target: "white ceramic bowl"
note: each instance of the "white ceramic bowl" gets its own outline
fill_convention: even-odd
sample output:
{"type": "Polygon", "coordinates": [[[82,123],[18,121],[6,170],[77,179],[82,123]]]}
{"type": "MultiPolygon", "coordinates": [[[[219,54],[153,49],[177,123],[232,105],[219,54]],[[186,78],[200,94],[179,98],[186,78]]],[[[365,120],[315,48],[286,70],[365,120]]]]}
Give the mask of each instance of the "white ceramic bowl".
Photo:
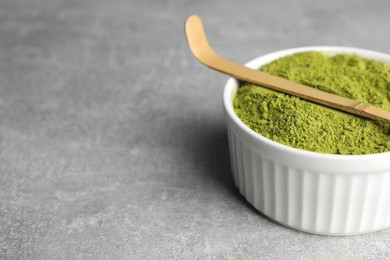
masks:
{"type": "MultiPolygon", "coordinates": [[[[226,84],[223,96],[224,111],[228,127],[229,142],[233,176],[235,183],[243,196],[258,210],[268,217],[288,227],[307,232],[326,235],[351,235],[372,232],[390,227],[390,152],[365,155],[340,155],[319,153],[293,148],[273,141],[264,137],[247,127],[235,114],[232,103],[239,83],[231,77],[226,84]]],[[[321,46],[290,49],[272,53],[255,59],[245,65],[249,67],[257,68],[278,58],[293,53],[311,50],[335,53],[355,53],[365,57],[382,61],[390,65],[390,56],[376,52],[353,48],[321,46]]]]}

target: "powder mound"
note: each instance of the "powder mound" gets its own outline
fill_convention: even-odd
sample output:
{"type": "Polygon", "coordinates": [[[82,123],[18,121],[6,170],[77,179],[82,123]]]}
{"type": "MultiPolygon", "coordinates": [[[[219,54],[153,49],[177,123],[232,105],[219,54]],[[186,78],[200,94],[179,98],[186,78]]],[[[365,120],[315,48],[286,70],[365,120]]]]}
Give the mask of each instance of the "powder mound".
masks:
{"type": "MultiPolygon", "coordinates": [[[[334,154],[361,154],[378,153],[390,151],[390,125],[342,112],[309,102],[302,99],[267,89],[248,83],[242,83],[233,102],[235,112],[240,119],[253,130],[274,141],[293,147],[311,151],[334,154]]],[[[318,52],[302,52],[281,58],[260,68],[262,71],[325,91],[375,105],[390,111],[390,67],[381,62],[367,59],[356,55],[346,54],[340,54],[331,56],[318,52]]]]}

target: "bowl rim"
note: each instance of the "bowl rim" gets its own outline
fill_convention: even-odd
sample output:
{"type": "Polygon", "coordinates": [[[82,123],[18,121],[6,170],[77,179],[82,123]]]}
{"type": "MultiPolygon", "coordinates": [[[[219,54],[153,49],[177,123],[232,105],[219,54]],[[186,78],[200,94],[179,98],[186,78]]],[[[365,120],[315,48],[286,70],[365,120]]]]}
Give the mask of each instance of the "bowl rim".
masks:
{"type": "MultiPolygon", "coordinates": [[[[265,137],[250,128],[241,121],[234,111],[232,99],[232,92],[236,91],[239,82],[234,78],[230,77],[226,83],[223,93],[223,104],[226,112],[225,114],[232,120],[234,124],[258,142],[262,142],[278,150],[304,157],[315,159],[325,159],[348,162],[354,162],[362,160],[366,161],[377,160],[385,160],[390,161],[390,151],[380,153],[351,155],[339,154],[331,154],[306,150],[301,149],[282,144],[265,137]]],[[[380,52],[352,47],[332,46],[308,46],[304,47],[285,49],[262,55],[255,58],[246,63],[245,66],[255,69],[280,57],[295,53],[306,51],[317,51],[335,53],[354,53],[371,59],[375,59],[384,62],[390,66],[390,55],[385,54],[380,52]]]]}

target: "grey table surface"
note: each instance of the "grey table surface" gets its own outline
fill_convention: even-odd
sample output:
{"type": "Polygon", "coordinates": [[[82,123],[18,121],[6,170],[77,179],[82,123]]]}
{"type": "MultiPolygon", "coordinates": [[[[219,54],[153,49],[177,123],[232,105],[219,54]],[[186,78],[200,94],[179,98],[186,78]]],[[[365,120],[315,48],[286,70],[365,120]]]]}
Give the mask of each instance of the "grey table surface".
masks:
{"type": "Polygon", "coordinates": [[[310,0],[284,1],[228,0],[221,1],[83,0],[1,0],[0,8],[0,259],[390,259],[390,230],[352,237],[331,237],[306,234],[282,226],[264,217],[246,202],[234,186],[231,176],[227,138],[221,102],[222,89],[227,77],[210,70],[198,63],[189,53],[183,33],[183,21],[191,13],[198,13],[204,20],[211,43],[221,54],[242,63],[260,55],[281,49],[311,45],[334,45],[358,47],[390,53],[390,2],[386,0],[370,1],[310,0]]]}

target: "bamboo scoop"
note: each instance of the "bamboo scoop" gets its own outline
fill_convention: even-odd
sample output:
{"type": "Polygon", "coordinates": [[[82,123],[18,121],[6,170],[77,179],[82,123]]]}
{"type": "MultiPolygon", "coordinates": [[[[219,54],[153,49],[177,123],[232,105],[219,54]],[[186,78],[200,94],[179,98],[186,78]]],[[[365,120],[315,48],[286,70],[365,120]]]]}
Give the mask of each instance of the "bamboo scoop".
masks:
{"type": "Polygon", "coordinates": [[[189,46],[194,56],[203,64],[213,69],[229,75],[235,78],[252,83],[263,86],[270,89],[296,96],[309,101],[347,112],[364,117],[388,123],[390,123],[390,112],[369,104],[332,94],[306,86],[263,72],[245,67],[245,66],[226,59],[218,55],[210,46],[207,40],[203,27],[201,19],[197,15],[192,15],[187,18],[185,26],[185,32],[189,46]]]}

